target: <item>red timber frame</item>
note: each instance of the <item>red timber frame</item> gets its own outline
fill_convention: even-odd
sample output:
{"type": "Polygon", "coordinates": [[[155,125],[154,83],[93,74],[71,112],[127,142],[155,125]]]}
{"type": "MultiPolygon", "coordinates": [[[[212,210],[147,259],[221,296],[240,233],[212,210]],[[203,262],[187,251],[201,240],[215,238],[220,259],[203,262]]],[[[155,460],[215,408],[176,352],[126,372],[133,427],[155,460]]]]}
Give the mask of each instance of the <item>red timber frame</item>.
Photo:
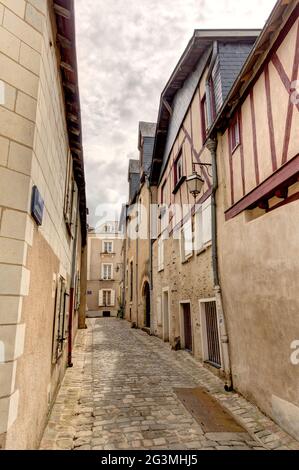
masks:
{"type": "MultiPolygon", "coordinates": [[[[165,189],[165,185],[169,178],[175,187],[174,170],[175,172],[175,164],[178,158],[182,155],[183,163],[183,168],[186,168],[186,157],[184,154],[184,145],[187,140],[191,149],[192,162],[194,158],[197,163],[202,163],[202,155],[205,149],[205,143],[206,137],[202,136],[203,141],[201,150],[198,152],[195,148],[193,138],[193,129],[192,106],[192,101],[195,95],[195,93],[188,109],[190,113],[191,129],[190,135],[183,122],[180,128],[183,131],[184,135],[183,139],[173,159],[167,174],[161,180],[162,185],[165,189]]],[[[212,194],[212,183],[211,178],[205,167],[201,167],[202,175],[207,185],[207,191],[195,201],[189,213],[184,216],[182,220],[172,227],[173,214],[169,219],[168,230],[170,236],[182,227],[188,220],[191,217],[195,214],[197,205],[204,203],[212,194]]],[[[200,115],[201,117],[201,105],[202,99],[200,95],[199,88],[197,91],[199,97],[200,115]]],[[[170,115],[172,116],[172,110],[168,103],[164,103],[170,115]]],[[[181,186],[177,191],[179,194],[182,207],[182,201],[181,186]]],[[[188,203],[190,203],[189,197],[189,193],[187,192],[188,203]]],[[[174,197],[172,189],[169,194],[174,197]]],[[[161,191],[160,196],[160,203],[161,201],[161,191]]],[[[167,206],[170,207],[171,203],[167,206]]],[[[166,204],[166,201],[162,202],[166,204]]]]}
{"type": "MultiPolygon", "coordinates": [[[[286,37],[292,27],[299,17],[299,5],[297,5],[272,48],[260,72],[254,80],[249,91],[252,123],[253,149],[255,174],[257,187],[245,196],[244,153],[242,131],[242,115],[241,108],[237,111],[240,125],[241,163],[243,196],[242,199],[235,203],[234,198],[233,152],[231,146],[230,128],[228,131],[229,149],[230,182],[231,184],[231,207],[224,213],[227,221],[247,209],[251,209],[258,206],[269,198],[283,186],[285,190],[288,184],[293,184],[295,179],[297,182],[299,173],[299,155],[294,156],[290,161],[287,161],[293,115],[295,108],[299,111],[299,103],[293,104],[289,98],[284,136],[283,149],[280,162],[277,153],[274,137],[274,129],[271,98],[271,92],[269,74],[269,63],[273,64],[290,98],[292,93],[292,82],[296,80],[298,75],[299,61],[299,24],[298,24],[295,42],[295,54],[293,62],[292,73],[291,78],[289,78],[277,54],[278,49],[286,37]],[[253,89],[254,85],[263,73],[264,74],[265,88],[271,157],[273,174],[268,177],[264,182],[260,183],[259,166],[259,158],[257,144],[255,109],[253,89]]],[[[295,200],[299,198],[294,195],[289,198],[286,196],[285,200],[275,206],[271,210],[282,205],[295,200]]],[[[242,100],[241,106],[248,95],[248,93],[242,100]]],[[[283,191],[286,195],[288,191],[283,191]]]]}

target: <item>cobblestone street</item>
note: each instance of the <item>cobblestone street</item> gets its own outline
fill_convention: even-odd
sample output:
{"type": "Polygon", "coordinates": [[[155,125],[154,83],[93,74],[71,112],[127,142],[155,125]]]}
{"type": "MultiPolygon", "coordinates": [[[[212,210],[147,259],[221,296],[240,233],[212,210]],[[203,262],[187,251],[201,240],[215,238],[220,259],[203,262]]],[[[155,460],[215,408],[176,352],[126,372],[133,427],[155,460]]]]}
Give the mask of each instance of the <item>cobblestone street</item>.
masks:
{"type": "Polygon", "coordinates": [[[298,449],[299,445],[254,406],[236,393],[224,393],[222,382],[197,362],[185,351],[172,352],[169,346],[139,330],[131,329],[127,322],[116,319],[94,319],[88,321],[88,329],[79,331],[74,351],[74,367],[66,371],[66,375],[52,411],[41,445],[41,449],[109,450],[118,449],[215,449],[298,449]],[[186,388],[201,386],[222,404],[248,432],[241,433],[205,433],[177,397],[173,388],[180,387],[186,388]]]}

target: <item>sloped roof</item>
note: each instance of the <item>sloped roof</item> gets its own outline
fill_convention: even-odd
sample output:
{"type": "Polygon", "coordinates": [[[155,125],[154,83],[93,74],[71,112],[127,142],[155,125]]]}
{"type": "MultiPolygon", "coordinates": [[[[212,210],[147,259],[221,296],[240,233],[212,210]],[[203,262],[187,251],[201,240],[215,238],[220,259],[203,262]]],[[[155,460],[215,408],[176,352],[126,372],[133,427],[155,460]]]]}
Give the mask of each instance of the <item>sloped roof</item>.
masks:
{"type": "Polygon", "coordinates": [[[53,5],[55,15],[57,32],[56,40],[60,55],[59,61],[64,97],[66,120],[70,148],[72,155],[75,180],[77,184],[79,192],[79,204],[81,224],[82,240],[83,245],[86,245],[87,229],[87,221],[86,198],[85,180],[83,150],[80,102],[76,50],[75,13],[74,0],[54,0],[53,5]]]}
{"type": "Polygon", "coordinates": [[[156,123],[149,122],[145,122],[141,121],[140,123],[139,121],[138,143],[138,148],[140,151],[141,147],[141,138],[147,137],[151,137],[153,138],[155,137],[156,129],[156,123]]]}
{"type": "Polygon", "coordinates": [[[252,84],[258,77],[262,70],[271,50],[279,40],[280,33],[288,21],[292,21],[298,17],[299,11],[299,5],[298,0],[278,0],[267,21],[262,31],[229,93],[218,115],[209,132],[210,137],[216,130],[222,129],[228,121],[241,101],[246,97],[249,89],[252,84]]]}
{"type": "Polygon", "coordinates": [[[157,183],[161,161],[164,151],[170,119],[170,114],[167,108],[171,107],[174,98],[177,92],[183,85],[186,79],[195,68],[198,62],[205,52],[212,46],[215,41],[228,42],[245,42],[251,39],[255,40],[261,31],[258,30],[218,29],[220,30],[195,30],[193,35],[165,87],[161,95],[157,124],[151,176],[151,180],[153,184],[157,183]]]}

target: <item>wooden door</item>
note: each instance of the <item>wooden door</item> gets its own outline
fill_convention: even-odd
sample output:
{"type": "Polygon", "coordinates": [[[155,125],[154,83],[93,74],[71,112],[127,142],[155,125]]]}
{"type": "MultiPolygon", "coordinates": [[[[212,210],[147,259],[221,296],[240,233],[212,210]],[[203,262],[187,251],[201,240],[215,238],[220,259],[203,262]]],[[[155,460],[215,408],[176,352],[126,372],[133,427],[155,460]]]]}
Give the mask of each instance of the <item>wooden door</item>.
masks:
{"type": "Polygon", "coordinates": [[[192,334],[191,317],[190,304],[183,304],[184,325],[185,348],[186,349],[190,351],[192,351],[192,334]]]}

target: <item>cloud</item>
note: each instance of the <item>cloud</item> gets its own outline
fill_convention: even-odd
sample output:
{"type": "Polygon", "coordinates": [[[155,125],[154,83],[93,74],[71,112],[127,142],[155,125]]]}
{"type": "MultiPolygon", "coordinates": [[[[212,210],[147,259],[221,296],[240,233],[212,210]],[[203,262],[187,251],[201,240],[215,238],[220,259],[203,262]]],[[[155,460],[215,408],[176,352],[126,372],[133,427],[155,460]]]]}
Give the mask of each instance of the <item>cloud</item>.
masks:
{"type": "Polygon", "coordinates": [[[127,199],[127,167],[129,158],[137,158],[137,133],[139,121],[156,121],[161,92],[195,28],[239,28],[262,27],[274,4],[274,0],[252,0],[249,4],[238,0],[151,0],[75,0],[77,25],[77,44],[86,172],[87,188],[87,198],[90,214],[89,220],[92,225],[96,223],[95,209],[99,204],[108,203],[121,206],[127,199]]]}

